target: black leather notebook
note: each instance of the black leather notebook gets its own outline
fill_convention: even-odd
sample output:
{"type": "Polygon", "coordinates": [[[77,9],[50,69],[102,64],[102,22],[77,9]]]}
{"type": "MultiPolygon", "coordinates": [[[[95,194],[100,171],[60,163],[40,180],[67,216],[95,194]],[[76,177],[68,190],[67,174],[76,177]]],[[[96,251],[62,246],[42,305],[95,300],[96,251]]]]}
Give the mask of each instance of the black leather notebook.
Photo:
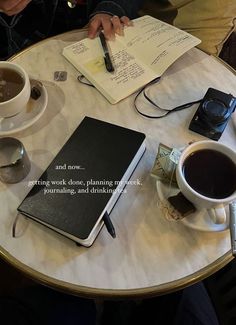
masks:
{"type": "Polygon", "coordinates": [[[48,227],[85,246],[91,246],[104,223],[102,218],[105,213],[109,214],[143,154],[145,150],[145,134],[88,117],[85,117],[81,123],[68,140],[45,171],[19,206],[18,211],[24,215],[48,227]]]}

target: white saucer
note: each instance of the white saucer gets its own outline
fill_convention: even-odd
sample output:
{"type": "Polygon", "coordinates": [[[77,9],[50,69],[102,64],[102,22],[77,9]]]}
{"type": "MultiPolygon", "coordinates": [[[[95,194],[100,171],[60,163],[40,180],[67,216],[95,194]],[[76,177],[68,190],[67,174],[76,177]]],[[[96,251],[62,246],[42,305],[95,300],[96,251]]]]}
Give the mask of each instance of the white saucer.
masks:
{"type": "Polygon", "coordinates": [[[12,117],[6,118],[0,118],[0,135],[7,135],[15,133],[23,130],[27,128],[33,124],[41,117],[45,110],[47,105],[48,100],[48,96],[46,88],[42,85],[40,89],[41,91],[41,96],[36,100],[35,100],[31,98],[27,104],[25,109],[18,114],[12,117]]]}
{"type": "MultiPolygon", "coordinates": [[[[210,217],[206,209],[201,209],[203,210],[198,210],[195,212],[184,218],[177,221],[182,223],[186,226],[193,229],[206,232],[218,232],[226,230],[229,226],[229,222],[227,221],[226,223],[220,224],[215,224],[210,217]]],[[[180,190],[176,187],[171,187],[166,184],[162,183],[161,181],[157,181],[156,184],[158,196],[161,202],[165,201],[169,196],[176,195],[179,191],[180,190]]],[[[229,212],[228,207],[226,210],[227,220],[229,220],[229,212]]],[[[165,212],[168,213],[168,209],[165,209],[165,212]]]]}

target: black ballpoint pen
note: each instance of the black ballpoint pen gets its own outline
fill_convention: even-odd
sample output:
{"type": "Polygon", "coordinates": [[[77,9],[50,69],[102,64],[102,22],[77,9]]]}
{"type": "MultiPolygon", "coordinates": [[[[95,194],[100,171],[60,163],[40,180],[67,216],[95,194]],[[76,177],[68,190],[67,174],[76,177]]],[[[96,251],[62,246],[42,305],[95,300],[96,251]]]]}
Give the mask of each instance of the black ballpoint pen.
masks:
{"type": "Polygon", "coordinates": [[[103,220],[106,227],[108,231],[113,238],[116,238],[115,228],[114,227],[109,216],[107,212],[106,211],[103,217],[103,220]]]}
{"type": "Polygon", "coordinates": [[[109,72],[113,72],[114,70],[114,69],[109,52],[107,45],[107,43],[103,32],[101,31],[99,34],[99,36],[102,46],[104,54],[104,60],[106,68],[107,71],[109,72]]]}

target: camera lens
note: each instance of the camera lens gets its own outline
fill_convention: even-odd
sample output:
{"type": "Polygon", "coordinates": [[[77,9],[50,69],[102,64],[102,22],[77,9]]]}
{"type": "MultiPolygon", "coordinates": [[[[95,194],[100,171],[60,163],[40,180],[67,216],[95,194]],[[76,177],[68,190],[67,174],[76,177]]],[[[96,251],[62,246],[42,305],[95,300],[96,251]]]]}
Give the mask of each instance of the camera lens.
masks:
{"type": "Polygon", "coordinates": [[[211,99],[205,101],[202,106],[203,110],[203,112],[211,122],[217,123],[221,123],[223,122],[229,117],[230,113],[229,109],[225,105],[225,104],[217,99],[211,99]]]}

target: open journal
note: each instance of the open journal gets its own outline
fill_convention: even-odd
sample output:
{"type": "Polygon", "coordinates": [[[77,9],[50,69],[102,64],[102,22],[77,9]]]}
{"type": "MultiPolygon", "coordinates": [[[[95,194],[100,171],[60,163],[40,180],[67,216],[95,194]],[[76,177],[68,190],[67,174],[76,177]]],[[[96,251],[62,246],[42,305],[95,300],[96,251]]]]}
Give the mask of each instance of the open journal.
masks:
{"type": "Polygon", "coordinates": [[[105,96],[110,103],[114,104],[132,94],[143,86],[156,78],[161,76],[168,67],[176,60],[187,51],[201,42],[199,39],[175,27],[150,16],[143,16],[133,20],[133,27],[125,27],[124,36],[117,35],[115,41],[107,41],[112,60],[115,70],[111,73],[106,70],[104,62],[102,45],[98,37],[93,40],[87,38],[63,48],[63,56],[70,62],[105,96]]]}

